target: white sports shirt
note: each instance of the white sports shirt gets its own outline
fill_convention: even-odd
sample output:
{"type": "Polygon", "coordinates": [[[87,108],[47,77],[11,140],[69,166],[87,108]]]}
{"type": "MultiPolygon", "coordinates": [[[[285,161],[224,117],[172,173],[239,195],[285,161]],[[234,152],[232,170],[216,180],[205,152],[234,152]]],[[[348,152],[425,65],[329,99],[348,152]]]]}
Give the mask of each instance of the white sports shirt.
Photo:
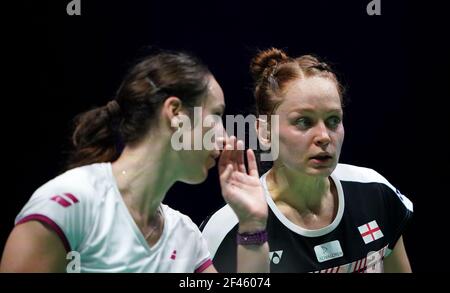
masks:
{"type": "Polygon", "coordinates": [[[118,189],[110,163],[98,163],[77,168],[70,170],[48,182],[36,190],[15,220],[16,225],[29,221],[36,220],[44,223],[55,231],[61,239],[67,251],[76,251],[80,255],[80,272],[201,272],[212,264],[206,242],[197,227],[188,216],[182,214],[166,205],[161,205],[165,221],[162,235],[156,244],[150,247],[131,216],[118,189]]]}

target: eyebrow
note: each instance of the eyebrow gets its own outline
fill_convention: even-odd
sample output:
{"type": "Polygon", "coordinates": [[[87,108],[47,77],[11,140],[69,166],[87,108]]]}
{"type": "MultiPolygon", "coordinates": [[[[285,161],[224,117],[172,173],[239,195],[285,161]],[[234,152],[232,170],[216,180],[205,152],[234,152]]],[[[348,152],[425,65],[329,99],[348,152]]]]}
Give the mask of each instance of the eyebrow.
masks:
{"type": "MultiPolygon", "coordinates": [[[[301,113],[305,112],[309,113],[316,112],[313,108],[297,108],[292,110],[291,109],[290,113],[295,112],[301,113]]],[[[342,109],[340,108],[331,108],[326,110],[327,113],[334,112],[342,112],[342,109]]]]}

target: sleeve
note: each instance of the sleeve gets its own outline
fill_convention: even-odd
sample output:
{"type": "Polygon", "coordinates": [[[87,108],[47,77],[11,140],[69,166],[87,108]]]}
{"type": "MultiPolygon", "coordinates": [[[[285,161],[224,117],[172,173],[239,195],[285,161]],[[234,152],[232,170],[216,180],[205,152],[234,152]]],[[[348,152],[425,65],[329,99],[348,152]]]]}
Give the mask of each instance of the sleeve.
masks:
{"type": "Polygon", "coordinates": [[[388,249],[392,251],[400,237],[401,237],[408,225],[411,221],[413,213],[413,203],[404,195],[396,188],[385,179],[383,178],[382,190],[384,201],[384,208],[386,212],[387,219],[386,220],[389,226],[390,233],[389,238],[389,244],[388,249]]]}
{"type": "Polygon", "coordinates": [[[393,228],[393,232],[392,237],[389,242],[389,249],[393,250],[398,240],[402,235],[408,225],[411,221],[413,213],[413,205],[411,201],[405,196],[401,194],[399,190],[394,191],[396,192],[391,192],[391,196],[388,196],[387,202],[389,211],[389,220],[390,224],[393,228]]]}
{"type": "Polygon", "coordinates": [[[64,187],[60,188],[52,186],[52,184],[47,184],[36,191],[17,216],[15,220],[15,226],[30,221],[38,221],[44,224],[55,232],[59,236],[67,251],[78,250],[88,229],[91,225],[88,198],[85,194],[87,192],[76,188],[64,187]]]}
{"type": "Polygon", "coordinates": [[[197,243],[198,243],[196,255],[195,259],[196,259],[195,267],[194,272],[196,273],[200,273],[202,272],[210,266],[212,265],[212,262],[210,254],[207,245],[206,241],[198,229],[196,229],[196,235],[198,240],[197,243]]]}

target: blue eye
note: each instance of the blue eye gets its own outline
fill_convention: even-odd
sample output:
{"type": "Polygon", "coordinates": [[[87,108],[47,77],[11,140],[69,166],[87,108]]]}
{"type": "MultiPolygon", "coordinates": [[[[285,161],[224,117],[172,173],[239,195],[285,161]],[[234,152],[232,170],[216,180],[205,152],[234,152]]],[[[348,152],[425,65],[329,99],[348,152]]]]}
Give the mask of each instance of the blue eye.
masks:
{"type": "Polygon", "coordinates": [[[312,120],[306,117],[302,117],[296,120],[296,126],[297,126],[302,129],[306,129],[312,126],[312,120]]]}
{"type": "Polygon", "coordinates": [[[337,116],[332,116],[334,117],[330,117],[327,121],[327,127],[331,128],[329,129],[333,129],[337,128],[337,127],[341,122],[341,118],[337,116]]]}

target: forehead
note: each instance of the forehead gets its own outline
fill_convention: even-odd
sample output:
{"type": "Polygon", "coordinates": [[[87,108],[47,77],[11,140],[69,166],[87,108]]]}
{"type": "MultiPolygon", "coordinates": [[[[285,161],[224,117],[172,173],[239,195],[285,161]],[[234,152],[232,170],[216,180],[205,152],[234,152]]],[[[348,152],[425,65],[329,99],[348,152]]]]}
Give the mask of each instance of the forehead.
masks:
{"type": "Polygon", "coordinates": [[[208,92],[205,104],[206,107],[220,107],[224,105],[225,104],[224,99],[224,94],[220,86],[213,76],[209,76],[208,88],[208,92]]]}
{"type": "Polygon", "coordinates": [[[337,109],[341,109],[341,101],[337,87],[334,81],[321,77],[311,77],[304,79],[297,79],[289,84],[285,92],[283,101],[279,107],[280,110],[305,109],[326,110],[337,109]]]}

